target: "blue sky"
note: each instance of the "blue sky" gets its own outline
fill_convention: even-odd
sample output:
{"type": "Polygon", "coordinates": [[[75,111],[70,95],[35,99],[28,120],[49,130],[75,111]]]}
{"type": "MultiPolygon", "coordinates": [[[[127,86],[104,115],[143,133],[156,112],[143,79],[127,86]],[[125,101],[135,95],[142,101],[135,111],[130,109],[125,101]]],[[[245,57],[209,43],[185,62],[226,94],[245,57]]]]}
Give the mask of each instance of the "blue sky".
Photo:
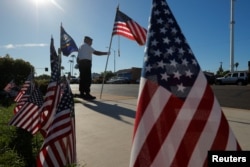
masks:
{"type": "MultiPolygon", "coordinates": [[[[54,37],[55,47],[58,48],[60,43],[60,24],[62,23],[65,30],[75,41],[78,46],[81,44],[85,35],[91,36],[94,40],[92,46],[97,50],[106,51],[110,43],[116,8],[119,3],[120,10],[136,21],[143,27],[147,28],[151,9],[151,1],[143,0],[43,0],[0,0],[0,7],[1,26],[0,37],[0,56],[4,56],[8,54],[15,59],[23,59],[30,62],[36,69],[37,75],[43,74],[50,74],[50,72],[46,72],[42,69],[50,66],[49,57],[49,47],[51,35],[54,37]],[[37,1],[44,1],[42,3],[37,1]]],[[[186,1],[180,0],[167,0],[174,15],[194,53],[202,69],[208,71],[214,72],[218,70],[221,61],[223,63],[223,70],[230,70],[230,0],[190,0],[186,1]]],[[[239,63],[238,70],[248,70],[247,62],[250,61],[250,24],[249,20],[250,16],[250,0],[237,0],[235,3],[235,62],[239,63]]],[[[116,63],[116,70],[134,67],[142,67],[144,52],[144,46],[139,46],[136,42],[122,37],[114,36],[112,44],[111,54],[109,58],[107,70],[113,71],[116,63]],[[118,42],[120,38],[120,57],[117,56],[118,42]],[[116,61],[114,62],[114,49],[116,53],[116,61]]],[[[92,72],[104,72],[107,56],[93,56],[92,72]]],[[[70,64],[68,61],[73,58],[63,56],[62,64],[65,68],[64,72],[70,71],[70,64]]],[[[78,70],[74,69],[74,73],[78,74],[78,70]]],[[[76,51],[73,55],[77,55],[76,51]]]]}

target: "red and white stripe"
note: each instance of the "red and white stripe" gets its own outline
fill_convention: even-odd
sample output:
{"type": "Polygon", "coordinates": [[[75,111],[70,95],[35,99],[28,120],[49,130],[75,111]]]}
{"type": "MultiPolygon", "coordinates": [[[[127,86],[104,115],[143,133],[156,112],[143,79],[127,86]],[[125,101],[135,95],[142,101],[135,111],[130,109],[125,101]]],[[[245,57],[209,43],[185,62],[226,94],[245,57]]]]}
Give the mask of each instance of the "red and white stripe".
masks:
{"type": "Polygon", "coordinates": [[[19,92],[15,98],[14,101],[18,102],[25,93],[25,91],[19,91],[19,92]]]}
{"type": "Polygon", "coordinates": [[[207,160],[207,150],[239,150],[240,148],[235,137],[229,127],[227,120],[222,112],[219,104],[206,80],[204,73],[200,72],[188,96],[185,101],[179,99],[166,89],[146,79],[141,79],[141,83],[139,93],[139,97],[135,125],[131,155],[130,167],[149,166],[156,167],[165,166],[163,167],[174,166],[206,166],[207,160]]]}
{"type": "Polygon", "coordinates": [[[39,122],[40,117],[38,113],[39,107],[36,105],[32,103],[26,103],[18,113],[13,117],[9,123],[9,125],[11,125],[24,129],[33,134],[35,134],[37,131],[39,126],[40,120],[39,122]]]}
{"type": "Polygon", "coordinates": [[[67,109],[55,115],[55,117],[49,129],[43,145],[37,159],[37,166],[40,167],[44,167],[49,166],[47,167],[56,166],[65,166],[71,164],[71,165],[76,163],[76,159],[75,138],[75,131],[74,120],[75,119],[70,116],[70,109],[67,109]]]}
{"type": "Polygon", "coordinates": [[[27,101],[30,96],[30,94],[25,94],[25,92],[19,94],[23,94],[19,96],[21,96],[20,99],[19,98],[16,106],[14,109],[14,114],[18,113],[21,109],[23,106],[27,101]]]}
{"type": "Polygon", "coordinates": [[[26,80],[18,94],[17,95],[14,100],[15,102],[19,102],[24,94],[25,94],[27,90],[31,85],[32,87],[31,83],[32,85],[31,81],[28,80],[27,82],[26,80]]]}
{"type": "Polygon", "coordinates": [[[113,29],[113,35],[121,35],[132,40],[136,40],[139,45],[144,45],[146,41],[146,36],[147,32],[146,29],[145,29],[135,22],[131,20],[132,21],[125,22],[119,21],[115,22],[113,29]]]}
{"type": "Polygon", "coordinates": [[[41,132],[43,136],[45,136],[49,127],[51,124],[52,120],[57,108],[59,102],[61,97],[61,85],[56,82],[52,82],[50,83],[49,83],[45,97],[45,100],[42,107],[41,108],[39,112],[41,117],[41,126],[39,129],[41,132]]]}
{"type": "Polygon", "coordinates": [[[128,23],[127,23],[129,28],[135,39],[140,45],[144,45],[146,42],[147,33],[146,29],[145,29],[135,22],[133,21],[128,21],[128,23]]]}

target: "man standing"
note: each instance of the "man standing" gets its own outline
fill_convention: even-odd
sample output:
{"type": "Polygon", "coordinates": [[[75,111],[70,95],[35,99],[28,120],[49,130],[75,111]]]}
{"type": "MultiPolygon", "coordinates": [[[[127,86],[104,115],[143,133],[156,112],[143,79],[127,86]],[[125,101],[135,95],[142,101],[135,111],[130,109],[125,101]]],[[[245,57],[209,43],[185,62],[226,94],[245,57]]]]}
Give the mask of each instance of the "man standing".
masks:
{"type": "Polygon", "coordinates": [[[98,51],[94,49],[91,47],[93,39],[85,35],[84,39],[84,43],[79,47],[78,53],[77,60],[79,66],[80,76],[79,88],[80,94],[81,97],[87,100],[92,100],[96,98],[90,94],[90,88],[92,80],[91,76],[92,58],[92,54],[99,55],[97,56],[105,55],[109,55],[109,52],[104,52],[98,51]]]}

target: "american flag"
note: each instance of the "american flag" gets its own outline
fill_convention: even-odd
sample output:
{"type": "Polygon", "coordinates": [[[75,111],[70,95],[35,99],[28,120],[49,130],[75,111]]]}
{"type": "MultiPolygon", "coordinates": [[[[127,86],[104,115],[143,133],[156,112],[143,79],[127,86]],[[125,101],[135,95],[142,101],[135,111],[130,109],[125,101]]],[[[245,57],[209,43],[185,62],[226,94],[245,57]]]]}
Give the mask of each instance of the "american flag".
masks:
{"type": "Polygon", "coordinates": [[[38,112],[43,103],[43,96],[39,89],[35,88],[32,92],[31,96],[28,99],[24,104],[22,108],[20,109],[18,113],[14,115],[14,117],[10,120],[9,125],[11,125],[24,129],[33,134],[36,132],[39,126],[39,121],[40,117],[38,112]]]}
{"type": "Polygon", "coordinates": [[[31,84],[33,81],[33,73],[30,73],[22,87],[18,94],[15,98],[14,100],[15,102],[19,102],[24,94],[29,94],[32,90],[34,87],[32,86],[35,86],[31,84]]]}
{"type": "Polygon", "coordinates": [[[13,87],[14,88],[16,86],[13,80],[12,80],[4,87],[4,91],[9,93],[13,87]]]}
{"type": "Polygon", "coordinates": [[[37,159],[37,167],[44,167],[61,166],[72,165],[76,163],[76,146],[75,129],[74,106],[73,95],[70,89],[69,84],[67,84],[57,109],[56,113],[53,117],[53,120],[46,136],[43,144],[37,159]]]}
{"type": "Polygon", "coordinates": [[[45,136],[48,129],[51,123],[52,118],[55,113],[57,107],[60,100],[61,95],[60,78],[60,67],[61,65],[59,57],[56,52],[55,48],[54,47],[54,43],[53,38],[51,38],[50,51],[51,71],[51,77],[50,82],[47,88],[47,91],[45,97],[44,103],[39,111],[41,115],[41,123],[40,132],[45,136]]]}
{"type": "Polygon", "coordinates": [[[240,150],[240,147],[223,113],[221,108],[198,63],[187,42],[168,5],[165,0],[153,0],[152,10],[150,20],[147,41],[147,46],[145,50],[144,62],[139,93],[136,118],[135,122],[130,162],[130,167],[166,167],[171,166],[180,167],[187,166],[194,167],[207,166],[207,154],[209,150],[240,150]]]}
{"type": "Polygon", "coordinates": [[[34,89],[34,84],[33,80],[34,78],[34,74],[32,73],[30,73],[26,80],[21,89],[17,95],[14,100],[15,102],[16,100],[17,104],[14,109],[14,114],[15,114],[21,109],[24,104],[25,103],[26,103],[31,94],[34,89]]]}
{"type": "Polygon", "coordinates": [[[129,39],[137,41],[138,44],[140,45],[144,45],[146,41],[146,38],[147,30],[139,25],[138,23],[133,20],[125,14],[123,13],[117,8],[117,10],[114,24],[113,29],[112,35],[120,35],[125,37],[129,39]]]}

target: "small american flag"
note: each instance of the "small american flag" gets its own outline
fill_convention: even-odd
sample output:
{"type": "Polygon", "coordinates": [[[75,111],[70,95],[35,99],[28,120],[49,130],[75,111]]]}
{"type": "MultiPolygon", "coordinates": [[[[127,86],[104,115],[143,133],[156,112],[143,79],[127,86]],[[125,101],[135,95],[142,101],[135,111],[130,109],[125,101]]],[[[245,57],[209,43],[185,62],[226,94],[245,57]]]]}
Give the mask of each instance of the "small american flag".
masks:
{"type": "Polygon", "coordinates": [[[4,91],[10,93],[8,92],[12,92],[11,91],[15,86],[16,88],[16,86],[13,80],[12,80],[4,87],[4,91]]]}
{"type": "Polygon", "coordinates": [[[19,101],[22,97],[23,95],[27,93],[28,94],[31,92],[34,87],[33,87],[34,85],[30,84],[34,81],[33,80],[34,77],[32,72],[31,75],[30,73],[26,80],[18,94],[15,98],[14,100],[15,102],[19,102],[19,101]]]}
{"type": "Polygon", "coordinates": [[[14,109],[14,114],[15,114],[21,109],[24,104],[25,103],[26,103],[31,94],[34,89],[34,81],[33,83],[34,76],[32,72],[27,78],[21,89],[15,98],[14,101],[18,102],[17,103],[16,107],[14,109]]]}
{"type": "Polygon", "coordinates": [[[146,41],[146,36],[147,32],[145,28],[142,27],[137,23],[129,17],[123,13],[117,8],[117,10],[114,24],[113,28],[113,32],[112,35],[120,35],[125,37],[129,39],[137,41],[138,44],[140,45],[144,45],[146,41]]]}
{"type": "Polygon", "coordinates": [[[42,167],[61,166],[72,165],[76,163],[76,144],[75,131],[74,104],[73,97],[72,93],[68,84],[67,84],[56,112],[53,118],[51,125],[49,128],[43,144],[37,159],[37,167],[42,167]]]}
{"type": "Polygon", "coordinates": [[[39,89],[35,88],[32,93],[30,97],[28,99],[24,104],[22,108],[20,109],[18,113],[14,115],[14,116],[9,123],[9,125],[11,125],[24,129],[33,134],[36,132],[39,126],[39,121],[40,117],[38,113],[39,110],[43,103],[43,96],[39,89]]]}
{"type": "Polygon", "coordinates": [[[222,111],[220,106],[199,65],[187,42],[168,5],[165,0],[153,0],[152,10],[150,20],[147,41],[147,46],[145,50],[144,65],[142,73],[134,131],[130,163],[130,167],[167,167],[171,166],[180,167],[186,166],[195,167],[207,166],[207,154],[209,150],[240,150],[240,147],[222,111]]]}
{"type": "Polygon", "coordinates": [[[45,136],[48,128],[50,126],[53,115],[54,115],[61,97],[60,74],[60,67],[61,65],[59,57],[56,52],[54,46],[54,42],[52,37],[51,39],[50,49],[50,53],[51,71],[51,79],[49,84],[47,88],[47,91],[45,97],[44,103],[39,111],[41,115],[41,125],[40,129],[39,129],[43,136],[45,136]]]}

